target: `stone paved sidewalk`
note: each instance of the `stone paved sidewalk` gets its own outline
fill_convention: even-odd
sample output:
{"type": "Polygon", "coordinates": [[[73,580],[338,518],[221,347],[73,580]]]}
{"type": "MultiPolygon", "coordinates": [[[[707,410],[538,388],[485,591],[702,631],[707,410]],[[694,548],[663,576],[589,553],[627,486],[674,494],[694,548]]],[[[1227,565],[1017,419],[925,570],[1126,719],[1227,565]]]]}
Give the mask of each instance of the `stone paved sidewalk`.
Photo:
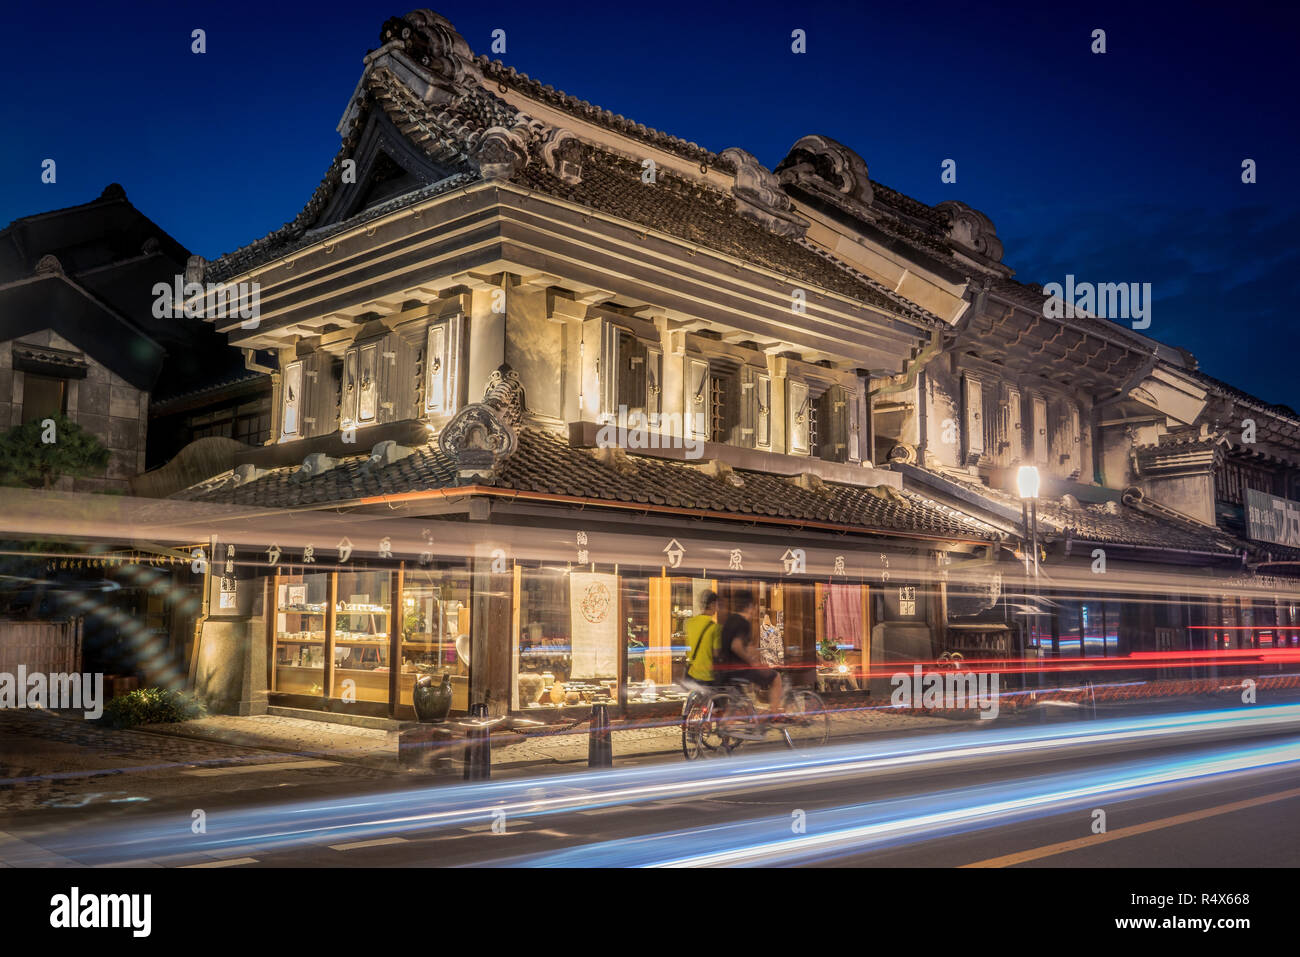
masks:
{"type": "Polygon", "coordinates": [[[148,729],[119,730],[84,720],[80,714],[27,709],[0,709],[0,815],[49,808],[73,808],[145,801],[167,796],[200,795],[219,790],[277,786],[285,782],[304,783],[345,778],[361,779],[391,776],[392,772],[340,760],[330,761],[281,752],[290,748],[266,749],[237,739],[213,735],[209,741],[152,732],[148,729]]]}
{"type": "MultiPolygon", "coordinates": [[[[293,753],[299,756],[358,763],[372,767],[393,770],[398,768],[398,732],[360,728],[335,723],[275,715],[254,716],[211,716],[173,725],[157,725],[141,729],[155,733],[293,753]]],[[[586,762],[588,754],[588,727],[585,723],[561,733],[493,734],[492,759],[494,767],[586,762]]],[[[831,738],[924,728],[963,726],[973,722],[893,712],[885,709],[862,708],[837,711],[831,716],[831,738]]],[[[612,733],[614,758],[679,753],[681,744],[680,724],[676,717],[648,718],[631,727],[616,725],[612,733]]]]}

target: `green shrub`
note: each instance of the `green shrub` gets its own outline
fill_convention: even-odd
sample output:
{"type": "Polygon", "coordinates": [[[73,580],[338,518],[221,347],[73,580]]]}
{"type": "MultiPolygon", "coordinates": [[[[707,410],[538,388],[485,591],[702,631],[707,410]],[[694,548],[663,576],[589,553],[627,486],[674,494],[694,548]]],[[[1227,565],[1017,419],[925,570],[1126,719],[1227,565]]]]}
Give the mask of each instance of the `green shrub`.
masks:
{"type": "Polygon", "coordinates": [[[193,696],[183,692],[153,687],[132,691],[114,698],[105,705],[102,721],[116,728],[126,728],[143,724],[176,723],[199,717],[204,713],[203,707],[193,696]]]}

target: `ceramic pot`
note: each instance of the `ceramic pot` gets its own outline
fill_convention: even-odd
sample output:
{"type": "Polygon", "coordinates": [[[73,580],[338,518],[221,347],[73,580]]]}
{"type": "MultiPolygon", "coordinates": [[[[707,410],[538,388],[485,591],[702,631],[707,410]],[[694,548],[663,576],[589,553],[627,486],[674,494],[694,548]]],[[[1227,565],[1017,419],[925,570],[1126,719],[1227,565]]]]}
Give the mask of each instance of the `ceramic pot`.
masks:
{"type": "Polygon", "coordinates": [[[536,703],[540,698],[543,688],[543,676],[533,673],[522,673],[518,675],[519,695],[521,704],[526,707],[536,703]]]}
{"type": "Polygon", "coordinates": [[[552,704],[560,705],[565,702],[566,693],[564,683],[556,682],[551,688],[549,697],[552,704]]]}
{"type": "Polygon", "coordinates": [[[422,722],[440,722],[445,720],[451,708],[453,693],[450,673],[443,673],[441,683],[436,683],[433,675],[423,675],[417,679],[414,686],[412,699],[418,720],[422,722]]]}

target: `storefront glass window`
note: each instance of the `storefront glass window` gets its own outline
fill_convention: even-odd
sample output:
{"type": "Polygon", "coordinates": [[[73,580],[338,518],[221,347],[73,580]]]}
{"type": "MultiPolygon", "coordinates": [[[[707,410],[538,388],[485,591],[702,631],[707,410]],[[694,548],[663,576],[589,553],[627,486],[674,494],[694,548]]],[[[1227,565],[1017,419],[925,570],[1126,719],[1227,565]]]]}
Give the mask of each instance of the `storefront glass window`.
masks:
{"type": "Polygon", "coordinates": [[[411,706],[415,680],[420,674],[450,675],[453,689],[452,711],[468,711],[470,664],[470,577],[467,567],[439,569],[407,569],[404,575],[402,599],[400,701],[401,705],[411,706]]]}
{"type": "Polygon", "coordinates": [[[271,690],[276,692],[319,696],[323,694],[329,574],[322,573],[287,576],[280,579],[276,588],[276,640],[271,690]]]}
{"type": "Polygon", "coordinates": [[[389,689],[390,605],[391,574],[387,571],[338,573],[334,644],[334,690],[331,697],[373,702],[387,702],[389,689]]]}

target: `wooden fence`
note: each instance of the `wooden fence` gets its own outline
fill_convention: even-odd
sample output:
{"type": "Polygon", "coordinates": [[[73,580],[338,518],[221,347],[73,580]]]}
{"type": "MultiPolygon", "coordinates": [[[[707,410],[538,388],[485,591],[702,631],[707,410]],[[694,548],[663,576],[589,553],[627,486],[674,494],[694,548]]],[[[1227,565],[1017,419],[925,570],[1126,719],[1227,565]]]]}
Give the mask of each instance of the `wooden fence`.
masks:
{"type": "Polygon", "coordinates": [[[69,620],[0,620],[0,673],[16,674],[21,664],[28,673],[80,673],[82,669],[82,619],[76,618],[69,620]]]}

